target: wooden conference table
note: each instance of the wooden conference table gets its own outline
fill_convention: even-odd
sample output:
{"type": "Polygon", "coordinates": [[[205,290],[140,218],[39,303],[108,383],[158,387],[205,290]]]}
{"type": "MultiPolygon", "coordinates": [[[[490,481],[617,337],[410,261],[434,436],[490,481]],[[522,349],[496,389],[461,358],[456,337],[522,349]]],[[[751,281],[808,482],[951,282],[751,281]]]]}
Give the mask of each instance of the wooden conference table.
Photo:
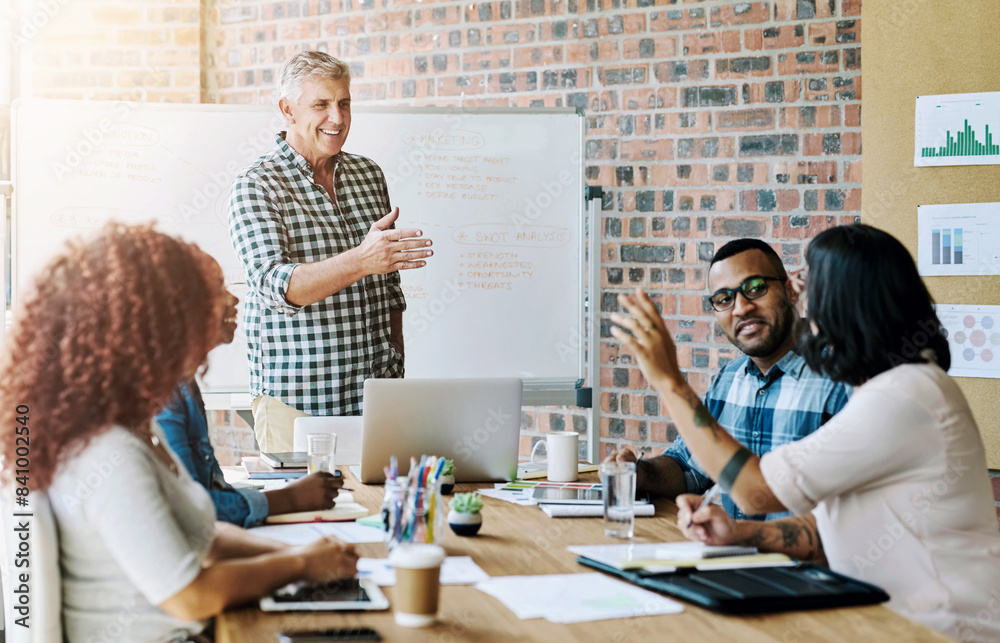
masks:
{"type": "MultiPolygon", "coordinates": [[[[216,637],[217,643],[276,643],[278,631],[367,626],[375,629],[385,641],[542,641],[549,643],[564,641],[652,641],[676,638],[691,641],[727,641],[733,643],[764,641],[795,643],[862,641],[946,641],[950,639],[879,606],[748,616],[723,616],[686,603],[682,614],[641,617],[563,625],[554,624],[542,619],[520,620],[497,600],[469,586],[443,586],[438,624],[418,630],[396,626],[391,611],[329,614],[269,614],[252,607],[227,611],[217,619],[216,637]]],[[[535,507],[520,506],[484,497],[483,528],[475,538],[460,538],[447,529],[443,544],[449,555],[469,555],[490,576],[594,572],[576,563],[575,555],[565,550],[568,545],[614,544],[622,542],[604,535],[601,518],[552,519],[535,507]]],[[[657,516],[636,519],[635,542],[659,542],[684,540],[676,525],[676,507],[671,501],[661,500],[656,502],[657,516]]],[[[356,500],[374,512],[380,508],[384,487],[361,485],[345,467],[344,474],[356,500]]],[[[355,545],[362,556],[384,557],[388,554],[383,543],[355,545]]],[[[458,484],[455,491],[469,491],[485,485],[458,484]]],[[[385,587],[384,592],[392,602],[392,587],[385,587]]]]}

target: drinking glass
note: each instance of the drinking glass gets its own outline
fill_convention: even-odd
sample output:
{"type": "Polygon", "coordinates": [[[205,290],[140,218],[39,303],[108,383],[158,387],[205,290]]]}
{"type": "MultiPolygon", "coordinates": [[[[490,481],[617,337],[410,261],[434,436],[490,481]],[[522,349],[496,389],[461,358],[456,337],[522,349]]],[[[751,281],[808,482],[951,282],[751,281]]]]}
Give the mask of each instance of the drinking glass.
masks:
{"type": "Polygon", "coordinates": [[[332,474],[336,473],[335,456],[336,434],[326,433],[312,433],[307,435],[307,467],[310,474],[320,471],[324,471],[332,474]]]}
{"type": "Polygon", "coordinates": [[[604,531],[607,536],[619,538],[632,538],[634,531],[634,502],[636,486],[636,464],[631,462],[607,462],[601,464],[599,468],[600,477],[603,489],[604,511],[604,531]]]}

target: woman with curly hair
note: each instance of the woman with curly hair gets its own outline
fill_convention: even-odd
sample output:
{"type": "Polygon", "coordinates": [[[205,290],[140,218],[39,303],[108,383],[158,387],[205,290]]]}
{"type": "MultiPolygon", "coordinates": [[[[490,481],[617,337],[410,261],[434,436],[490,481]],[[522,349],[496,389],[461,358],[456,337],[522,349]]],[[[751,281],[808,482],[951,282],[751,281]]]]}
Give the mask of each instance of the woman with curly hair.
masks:
{"type": "MultiPolygon", "coordinates": [[[[734,520],[716,506],[700,508],[701,496],[678,496],[678,524],[687,537],[714,545],[741,543],[825,564],[834,570],[883,587],[890,595],[889,608],[962,641],[1000,641],[1000,622],[995,617],[996,596],[1000,593],[1000,537],[982,441],[972,413],[958,386],[946,373],[950,363],[949,348],[930,296],[907,249],[885,231],[861,224],[832,228],[815,237],[805,253],[809,279],[792,279],[793,288],[808,295],[808,309],[798,350],[813,370],[856,387],[848,405],[813,434],[758,457],[720,428],[682,376],[671,337],[652,301],[641,291],[620,299],[632,317],[615,314],[613,334],[637,358],[644,373],[659,393],[696,459],[745,512],[750,514],[793,511],[797,517],[763,523],[734,520]]],[[[752,315],[754,303],[732,284],[738,315],[752,315]]]]}
{"type": "Polygon", "coordinates": [[[215,509],[207,493],[185,473],[152,421],[179,382],[191,378],[216,342],[225,308],[223,275],[217,263],[197,247],[144,227],[109,224],[92,241],[77,241],[40,272],[33,289],[18,308],[0,360],[0,401],[4,484],[13,484],[17,417],[30,416],[30,464],[25,482],[31,493],[47,493],[59,530],[64,620],[67,640],[190,641],[205,629],[208,619],[230,606],[254,599],[292,581],[322,582],[355,573],[356,555],[353,548],[326,539],[300,548],[258,538],[234,526],[215,522],[215,509]]]}

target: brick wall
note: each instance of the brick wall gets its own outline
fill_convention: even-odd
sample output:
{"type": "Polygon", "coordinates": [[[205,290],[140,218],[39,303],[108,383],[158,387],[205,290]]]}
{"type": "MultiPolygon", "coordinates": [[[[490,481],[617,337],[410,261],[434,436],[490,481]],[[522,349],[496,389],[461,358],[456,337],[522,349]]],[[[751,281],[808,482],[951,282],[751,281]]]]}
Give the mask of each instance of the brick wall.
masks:
{"type": "Polygon", "coordinates": [[[198,102],[200,97],[201,7],[199,0],[174,0],[170,2],[113,0],[49,0],[28,5],[18,18],[13,45],[18,52],[24,75],[24,94],[35,97],[163,102],[198,102]]]}
{"type": "MultiPolygon", "coordinates": [[[[605,187],[602,228],[601,453],[622,442],[660,449],[677,435],[630,357],[609,336],[607,314],[617,310],[616,295],[641,285],[654,294],[680,343],[681,361],[697,390],[704,391],[713,372],[735,353],[702,306],[706,264],[716,247],[737,236],[753,236],[771,241],[789,266],[800,265],[804,242],[826,227],[856,220],[861,204],[861,97],[860,2],[848,0],[781,0],[770,2],[671,2],[599,0],[530,0],[475,3],[321,0],[306,3],[262,2],[225,8],[218,17],[218,102],[268,102],[279,65],[299,49],[321,48],[352,63],[354,100],[365,103],[428,105],[575,106],[586,110],[588,128],[585,147],[587,182],[605,187]]],[[[585,417],[540,412],[526,414],[528,435],[585,425],[585,417]]]]}
{"type": "MultiPolygon", "coordinates": [[[[35,38],[33,95],[148,100],[269,104],[279,65],[297,51],[316,48],[352,63],[354,100],[365,104],[535,106],[577,106],[588,116],[585,152],[587,182],[605,187],[600,254],[602,263],[601,420],[601,451],[624,442],[659,450],[676,435],[634,363],[609,336],[607,315],[616,309],[616,295],[642,284],[655,296],[679,342],[682,363],[696,389],[703,392],[716,368],[735,354],[702,306],[706,265],[715,248],[733,237],[752,236],[771,241],[790,266],[800,265],[805,241],[827,227],[856,220],[861,194],[861,37],[859,0],[684,1],[624,0],[531,0],[483,2],[414,2],[410,0],[180,0],[176,2],[74,0],[35,38]]],[[[573,411],[527,411],[522,451],[544,431],[585,427],[586,417],[573,411]]],[[[217,442],[226,461],[246,449],[248,430],[232,413],[215,413],[217,442]]]]}

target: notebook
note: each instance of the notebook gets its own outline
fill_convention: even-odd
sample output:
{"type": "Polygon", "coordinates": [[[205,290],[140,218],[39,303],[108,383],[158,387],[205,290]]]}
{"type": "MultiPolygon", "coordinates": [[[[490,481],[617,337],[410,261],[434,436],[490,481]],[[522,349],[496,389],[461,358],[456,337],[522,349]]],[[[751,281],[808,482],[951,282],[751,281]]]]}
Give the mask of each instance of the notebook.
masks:
{"type": "MultiPolygon", "coordinates": [[[[755,547],[739,546],[708,546],[698,542],[674,542],[670,543],[642,543],[618,545],[574,546],[566,548],[571,552],[588,559],[618,569],[638,569],[653,567],[660,569],[668,567],[693,566],[705,560],[726,557],[743,557],[756,555],[758,551],[755,547]]],[[[771,559],[775,562],[790,562],[788,556],[781,556],[782,560],[771,559]]]]}
{"type": "Polygon", "coordinates": [[[303,468],[307,467],[308,459],[308,452],[300,451],[294,452],[283,452],[275,453],[261,452],[260,457],[261,461],[270,466],[276,468],[303,468]]]}
{"type": "Polygon", "coordinates": [[[354,501],[353,495],[346,491],[340,491],[337,497],[335,506],[331,509],[270,515],[264,520],[268,524],[322,522],[332,522],[353,520],[367,516],[371,513],[366,507],[354,501]]]}
{"type": "Polygon", "coordinates": [[[277,469],[265,463],[258,457],[244,456],[242,462],[244,469],[247,473],[249,479],[253,480],[272,479],[281,479],[298,478],[306,475],[307,471],[305,467],[299,468],[287,468],[277,469]]]}

